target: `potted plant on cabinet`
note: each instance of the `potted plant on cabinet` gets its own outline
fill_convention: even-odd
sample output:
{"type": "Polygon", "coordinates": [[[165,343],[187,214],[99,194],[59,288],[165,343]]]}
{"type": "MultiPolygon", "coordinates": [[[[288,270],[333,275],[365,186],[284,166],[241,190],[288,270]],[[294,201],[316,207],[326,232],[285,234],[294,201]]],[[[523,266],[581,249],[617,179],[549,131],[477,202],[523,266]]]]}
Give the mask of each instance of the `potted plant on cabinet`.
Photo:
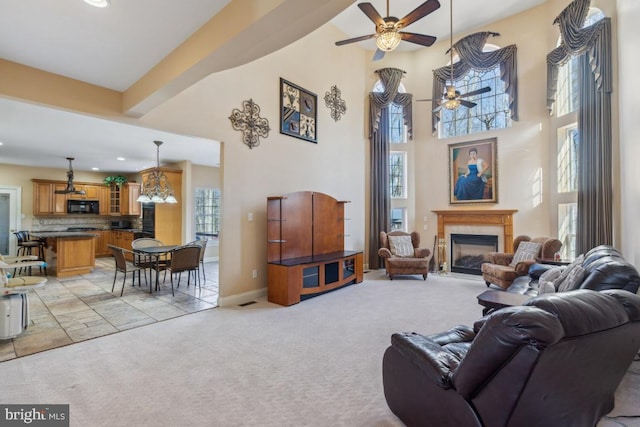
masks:
{"type": "Polygon", "coordinates": [[[123,185],[123,184],[127,182],[127,178],[121,175],[117,175],[119,176],[108,176],[104,178],[103,182],[106,186],[110,186],[113,184],[117,185],[119,187],[123,185]]]}

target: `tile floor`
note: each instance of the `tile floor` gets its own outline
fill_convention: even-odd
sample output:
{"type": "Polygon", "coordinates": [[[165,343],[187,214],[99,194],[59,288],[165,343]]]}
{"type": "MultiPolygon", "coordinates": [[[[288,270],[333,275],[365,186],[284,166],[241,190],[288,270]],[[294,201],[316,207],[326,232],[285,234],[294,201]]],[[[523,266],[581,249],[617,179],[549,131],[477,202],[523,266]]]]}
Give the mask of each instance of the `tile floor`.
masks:
{"type": "Polygon", "coordinates": [[[131,287],[131,272],[127,276],[123,297],[119,297],[122,284],[122,273],[118,273],[114,293],[110,292],[115,272],[113,258],[97,258],[96,267],[90,274],[65,278],[48,277],[47,283],[43,288],[31,290],[29,294],[30,310],[30,323],[25,332],[13,339],[0,340],[0,362],[149,324],[195,312],[216,307],[218,298],[218,262],[205,263],[206,283],[203,281],[201,289],[193,286],[193,277],[191,285],[187,287],[186,273],[182,275],[180,286],[172,297],[169,276],[164,284],[160,275],[161,289],[150,294],[148,285],[142,282],[142,287],[131,287]]]}

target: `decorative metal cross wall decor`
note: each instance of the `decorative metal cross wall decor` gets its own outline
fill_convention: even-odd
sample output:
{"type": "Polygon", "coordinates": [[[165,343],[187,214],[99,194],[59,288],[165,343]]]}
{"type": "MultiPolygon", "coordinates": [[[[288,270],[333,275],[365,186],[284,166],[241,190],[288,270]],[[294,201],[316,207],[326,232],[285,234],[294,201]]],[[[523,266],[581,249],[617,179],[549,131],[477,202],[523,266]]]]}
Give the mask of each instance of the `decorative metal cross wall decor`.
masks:
{"type": "Polygon", "coordinates": [[[260,144],[259,137],[267,138],[270,130],[268,119],[259,117],[260,107],[251,99],[247,101],[243,101],[243,110],[233,109],[230,119],[234,130],[240,130],[243,134],[243,142],[251,149],[260,144]]]}
{"type": "Polygon", "coordinates": [[[325,94],[324,98],[326,105],[331,111],[331,117],[336,121],[340,120],[342,114],[346,114],[346,103],[341,97],[341,92],[336,85],[333,85],[330,90],[325,94]]]}

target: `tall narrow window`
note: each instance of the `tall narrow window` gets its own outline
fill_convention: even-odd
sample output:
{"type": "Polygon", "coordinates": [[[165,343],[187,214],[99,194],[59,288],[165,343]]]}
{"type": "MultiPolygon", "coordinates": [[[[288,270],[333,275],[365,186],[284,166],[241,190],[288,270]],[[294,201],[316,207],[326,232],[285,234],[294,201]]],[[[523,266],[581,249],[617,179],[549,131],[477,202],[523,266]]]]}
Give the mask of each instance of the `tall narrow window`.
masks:
{"type": "Polygon", "coordinates": [[[577,203],[558,204],[558,219],[559,239],[562,243],[561,254],[562,259],[574,260],[576,256],[576,240],[577,218],[577,203]]]}
{"type": "MultiPolygon", "coordinates": [[[[579,97],[578,84],[578,57],[573,57],[558,69],[558,77],[555,107],[555,113],[557,120],[558,131],[556,164],[557,168],[557,197],[558,237],[562,242],[561,256],[566,259],[574,259],[576,255],[576,228],[578,212],[577,197],[578,186],[577,182],[578,162],[578,152],[580,141],[580,137],[577,126],[577,114],[579,97]]],[[[602,11],[596,8],[590,8],[584,27],[589,26],[604,18],[602,11]]],[[[559,38],[558,45],[562,42],[559,38]]]]}
{"type": "Polygon", "coordinates": [[[574,124],[559,131],[559,136],[557,157],[558,177],[558,192],[563,193],[577,191],[577,175],[578,161],[577,156],[578,152],[579,140],[577,126],[574,124]]]}
{"type": "Polygon", "coordinates": [[[407,198],[406,183],[406,152],[400,152],[392,151],[390,154],[390,171],[389,175],[390,179],[390,192],[392,198],[407,198]]]}
{"type": "Polygon", "coordinates": [[[403,107],[399,105],[393,103],[388,106],[389,128],[389,143],[407,143],[406,132],[406,127],[404,123],[403,111],[403,107]]]}
{"type": "Polygon", "coordinates": [[[198,240],[217,240],[220,232],[220,213],[221,203],[220,190],[217,188],[195,188],[195,238],[198,240]]]}
{"type": "Polygon", "coordinates": [[[407,212],[406,208],[393,208],[391,211],[391,229],[392,231],[396,230],[407,231],[407,222],[406,215],[407,217],[407,212]]]}

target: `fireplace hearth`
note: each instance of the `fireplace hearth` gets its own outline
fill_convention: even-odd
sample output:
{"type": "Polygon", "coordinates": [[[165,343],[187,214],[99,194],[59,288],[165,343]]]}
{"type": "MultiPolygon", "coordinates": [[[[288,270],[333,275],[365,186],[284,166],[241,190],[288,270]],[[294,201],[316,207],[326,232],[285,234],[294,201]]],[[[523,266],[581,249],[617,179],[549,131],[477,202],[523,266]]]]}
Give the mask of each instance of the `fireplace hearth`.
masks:
{"type": "Polygon", "coordinates": [[[462,234],[450,234],[450,244],[451,252],[450,257],[451,261],[451,272],[463,273],[468,274],[481,275],[481,264],[488,261],[487,256],[489,252],[496,252],[498,249],[498,236],[494,235],[462,234]]]}

